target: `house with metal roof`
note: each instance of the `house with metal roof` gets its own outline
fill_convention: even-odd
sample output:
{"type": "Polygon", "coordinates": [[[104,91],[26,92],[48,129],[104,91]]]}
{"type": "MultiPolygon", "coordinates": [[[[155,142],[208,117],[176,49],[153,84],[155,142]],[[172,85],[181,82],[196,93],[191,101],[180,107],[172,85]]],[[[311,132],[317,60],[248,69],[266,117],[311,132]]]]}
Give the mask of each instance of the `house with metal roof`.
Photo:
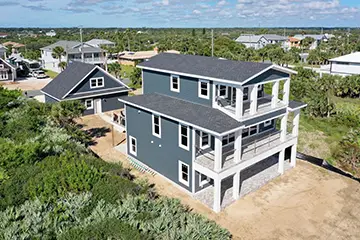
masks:
{"type": "Polygon", "coordinates": [[[93,39],[91,40],[86,42],[86,43],[96,47],[115,47],[116,44],[115,43],[105,39],[93,39]]]}
{"type": "Polygon", "coordinates": [[[193,197],[198,199],[217,212],[243,195],[249,188],[253,190],[288,169],[296,165],[296,153],[298,136],[300,109],[307,105],[289,100],[290,90],[290,77],[295,71],[273,64],[236,61],[202,56],[161,53],[137,65],[142,71],[143,95],[129,96],[118,100],[125,105],[126,143],[119,146],[119,150],[123,150],[132,164],[140,170],[161,175],[193,197]],[[266,85],[272,94],[266,94],[264,90],[266,85]],[[250,186],[244,187],[245,181],[251,181],[250,186]],[[290,128],[288,122],[291,118],[290,128]]]}
{"type": "Polygon", "coordinates": [[[41,91],[45,96],[45,102],[50,103],[73,100],[79,100],[86,106],[86,110],[84,111],[84,115],[97,114],[123,108],[123,104],[119,104],[118,99],[127,96],[131,89],[120,80],[110,74],[100,67],[95,65],[74,61],[75,62],[70,62],[66,69],[44,87],[41,91]]]}
{"type": "Polygon", "coordinates": [[[93,64],[99,66],[104,67],[106,60],[106,50],[104,50],[99,47],[91,45],[87,43],[83,43],[76,41],[64,41],[62,40],[55,43],[45,47],[41,48],[41,59],[43,68],[57,72],[61,72],[61,67],[58,66],[60,62],[58,58],[54,58],[52,54],[55,47],[62,47],[64,50],[64,54],[61,58],[61,62],[78,61],[93,64]]]}

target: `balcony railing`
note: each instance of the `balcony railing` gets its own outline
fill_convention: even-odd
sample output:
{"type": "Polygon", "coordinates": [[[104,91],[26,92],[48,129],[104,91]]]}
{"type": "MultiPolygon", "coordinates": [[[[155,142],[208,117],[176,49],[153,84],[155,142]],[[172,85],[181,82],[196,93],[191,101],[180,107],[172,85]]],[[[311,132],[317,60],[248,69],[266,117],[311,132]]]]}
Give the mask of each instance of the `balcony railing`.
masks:
{"type": "MultiPolygon", "coordinates": [[[[240,163],[249,160],[260,154],[272,149],[282,143],[280,139],[280,131],[275,130],[243,139],[242,144],[242,155],[240,163]]],[[[215,160],[214,151],[215,150],[205,151],[197,148],[196,157],[195,162],[207,168],[214,170],[214,158],[215,160]]],[[[227,169],[237,164],[234,160],[235,151],[233,143],[232,145],[223,147],[222,170],[227,169]]],[[[285,141],[291,140],[294,137],[290,134],[287,134],[285,141]]]]}

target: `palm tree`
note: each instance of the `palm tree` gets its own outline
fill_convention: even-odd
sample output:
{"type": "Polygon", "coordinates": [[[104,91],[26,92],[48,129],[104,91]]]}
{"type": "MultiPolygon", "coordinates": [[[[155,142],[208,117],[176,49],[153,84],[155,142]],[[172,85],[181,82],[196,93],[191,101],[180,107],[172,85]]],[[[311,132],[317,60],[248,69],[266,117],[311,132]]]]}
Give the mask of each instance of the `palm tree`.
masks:
{"type": "Polygon", "coordinates": [[[59,63],[58,66],[60,69],[61,67],[61,71],[65,70],[66,66],[67,68],[67,63],[63,61],[59,63]]]}
{"type": "Polygon", "coordinates": [[[61,62],[61,57],[65,55],[65,52],[63,47],[59,46],[55,47],[53,50],[52,57],[55,58],[59,59],[59,65],[60,65],[62,61],[61,62]]]}
{"type": "Polygon", "coordinates": [[[116,78],[119,78],[121,74],[121,65],[119,63],[115,62],[116,63],[112,63],[108,65],[108,71],[113,74],[114,74],[116,78]]]}

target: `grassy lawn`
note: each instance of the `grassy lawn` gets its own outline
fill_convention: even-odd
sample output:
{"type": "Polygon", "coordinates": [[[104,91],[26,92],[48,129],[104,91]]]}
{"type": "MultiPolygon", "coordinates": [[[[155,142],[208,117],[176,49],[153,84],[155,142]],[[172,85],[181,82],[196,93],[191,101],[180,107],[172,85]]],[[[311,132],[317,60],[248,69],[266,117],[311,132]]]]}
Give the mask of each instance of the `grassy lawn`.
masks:
{"type": "Polygon", "coordinates": [[[46,74],[47,75],[51,78],[53,79],[60,73],[57,73],[53,71],[45,69],[44,70],[44,71],[46,74]]]}
{"type": "Polygon", "coordinates": [[[121,77],[124,78],[129,78],[131,74],[135,67],[133,66],[121,65],[121,77]]]}

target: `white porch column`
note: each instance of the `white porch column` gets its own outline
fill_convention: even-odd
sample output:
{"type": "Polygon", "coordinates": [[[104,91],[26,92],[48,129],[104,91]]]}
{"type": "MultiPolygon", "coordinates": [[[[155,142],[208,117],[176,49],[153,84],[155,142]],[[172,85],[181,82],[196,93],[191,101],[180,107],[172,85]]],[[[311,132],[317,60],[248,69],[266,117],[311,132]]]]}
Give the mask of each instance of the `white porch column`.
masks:
{"type": "Polygon", "coordinates": [[[294,144],[291,148],[291,152],[290,165],[293,167],[297,166],[296,165],[296,158],[297,148],[297,144],[294,144]]]}
{"type": "Polygon", "coordinates": [[[285,173],[284,172],[284,167],[285,153],[285,149],[284,149],[282,150],[281,150],[279,154],[278,167],[278,172],[281,174],[285,173]]]}
{"type": "Polygon", "coordinates": [[[286,140],[287,128],[288,113],[286,113],[281,119],[281,128],[280,139],[283,143],[286,140]]]}
{"type": "Polygon", "coordinates": [[[94,63],[94,53],[92,53],[92,63],[94,63]]]}
{"type": "Polygon", "coordinates": [[[217,179],[219,178],[215,179],[214,180],[214,195],[213,210],[217,213],[219,213],[221,210],[221,179],[217,179]]]}
{"type": "Polygon", "coordinates": [[[290,89],[290,78],[289,78],[284,81],[283,94],[283,101],[286,105],[287,104],[289,103],[290,89]]]}
{"type": "Polygon", "coordinates": [[[243,89],[242,87],[238,87],[237,89],[236,87],[236,105],[235,103],[236,111],[236,117],[238,120],[241,119],[241,118],[243,114],[243,89]]]}
{"type": "Polygon", "coordinates": [[[234,156],[234,162],[237,163],[241,161],[242,155],[242,129],[241,129],[236,132],[235,133],[235,140],[234,147],[235,151],[234,156]]]}
{"type": "Polygon", "coordinates": [[[220,171],[222,167],[222,137],[215,136],[215,146],[214,166],[214,170],[216,171],[220,171]]]}
{"type": "Polygon", "coordinates": [[[235,200],[239,199],[240,182],[240,171],[238,172],[236,172],[233,178],[233,197],[235,200]]]}
{"type": "Polygon", "coordinates": [[[254,115],[255,114],[257,110],[257,106],[258,84],[256,84],[252,86],[249,86],[250,100],[250,115],[254,115]]]}
{"type": "Polygon", "coordinates": [[[300,115],[300,110],[296,110],[295,112],[294,110],[293,128],[292,131],[292,135],[297,137],[299,133],[299,129],[300,115]]]}
{"type": "Polygon", "coordinates": [[[272,89],[272,96],[271,107],[274,108],[275,108],[278,101],[279,91],[279,83],[280,83],[279,81],[275,81],[273,84],[272,89]]]}

